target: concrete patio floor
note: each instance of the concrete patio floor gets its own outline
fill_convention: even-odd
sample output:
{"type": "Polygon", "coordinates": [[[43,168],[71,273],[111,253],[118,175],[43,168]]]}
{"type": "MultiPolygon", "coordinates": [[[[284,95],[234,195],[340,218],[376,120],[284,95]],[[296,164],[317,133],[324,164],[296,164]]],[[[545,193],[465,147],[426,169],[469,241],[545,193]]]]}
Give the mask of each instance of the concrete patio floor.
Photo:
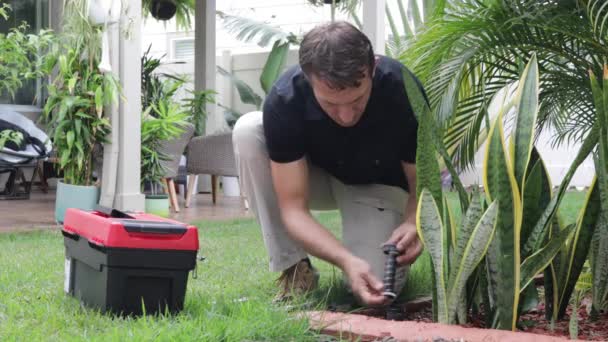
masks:
{"type": "MultiPolygon", "coordinates": [[[[42,229],[54,229],[59,227],[54,220],[54,213],[55,191],[51,190],[45,194],[35,185],[29,200],[0,201],[0,233],[5,232],[24,231],[42,229]]],[[[240,218],[253,218],[251,211],[245,210],[238,197],[226,197],[219,194],[215,206],[212,202],[210,194],[197,194],[193,199],[190,208],[184,208],[184,202],[183,193],[179,195],[180,213],[171,213],[171,218],[186,223],[192,223],[204,220],[226,220],[240,218]]]]}

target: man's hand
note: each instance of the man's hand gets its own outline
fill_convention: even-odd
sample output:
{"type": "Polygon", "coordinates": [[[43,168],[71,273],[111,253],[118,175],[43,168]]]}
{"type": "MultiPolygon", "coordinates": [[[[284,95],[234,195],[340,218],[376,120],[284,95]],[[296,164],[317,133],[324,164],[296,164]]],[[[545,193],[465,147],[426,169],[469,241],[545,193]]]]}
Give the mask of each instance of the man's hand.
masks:
{"type": "Polygon", "coordinates": [[[395,229],[392,235],[385,244],[395,244],[400,254],[399,254],[396,260],[398,265],[405,265],[412,264],[421,253],[422,251],[422,244],[417,235],[417,230],[415,225],[409,222],[405,222],[395,229]]]}
{"type": "Polygon", "coordinates": [[[384,305],[387,300],[382,294],[383,288],[383,283],[375,277],[371,271],[370,265],[365,261],[359,258],[352,256],[343,266],[343,270],[349,278],[349,281],[354,294],[363,304],[370,306],[384,305]]]}

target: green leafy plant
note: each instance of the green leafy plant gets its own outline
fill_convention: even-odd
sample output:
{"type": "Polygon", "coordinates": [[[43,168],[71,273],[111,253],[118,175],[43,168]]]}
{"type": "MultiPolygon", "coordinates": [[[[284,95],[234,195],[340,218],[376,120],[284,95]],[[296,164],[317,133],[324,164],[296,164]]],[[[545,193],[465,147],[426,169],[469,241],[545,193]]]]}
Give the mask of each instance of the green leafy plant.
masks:
{"type": "MultiPolygon", "coordinates": [[[[42,30],[36,34],[28,34],[28,26],[24,23],[12,29],[6,34],[0,33],[0,93],[7,92],[10,96],[14,96],[14,92],[23,86],[23,81],[43,77],[49,74],[55,61],[55,55],[50,50],[55,41],[55,35],[49,30],[42,30]]],[[[10,7],[6,4],[0,4],[0,18],[8,20],[10,11],[10,7]]]]}
{"type": "MultiPolygon", "coordinates": [[[[293,33],[284,31],[269,24],[252,19],[228,14],[218,11],[218,15],[228,32],[234,34],[236,38],[244,42],[249,42],[255,40],[260,47],[272,46],[260,76],[260,84],[265,94],[268,94],[272,86],[282,71],[285,65],[290,46],[299,44],[299,38],[293,33]]],[[[258,110],[262,102],[262,97],[252,90],[251,87],[231,73],[223,69],[218,67],[219,73],[228,78],[238,91],[243,103],[250,104],[254,104],[258,110]]],[[[225,108],[228,123],[235,121],[241,114],[230,109],[225,108]]]]}
{"type": "Polygon", "coordinates": [[[105,106],[118,102],[120,90],[116,79],[110,74],[103,74],[97,67],[100,60],[100,28],[91,25],[85,12],[86,2],[82,0],[65,0],[64,7],[65,11],[64,15],[63,32],[59,37],[56,64],[57,73],[53,81],[48,87],[49,96],[43,110],[43,120],[46,124],[59,160],[59,168],[63,171],[65,183],[75,185],[93,185],[93,151],[97,146],[106,142],[111,126],[108,118],[105,114],[105,106]]]}
{"type": "Polygon", "coordinates": [[[153,104],[146,110],[142,113],[141,136],[141,174],[142,192],[144,189],[145,185],[149,185],[153,194],[160,193],[161,181],[165,174],[161,161],[169,159],[169,157],[161,151],[162,143],[169,140],[177,137],[183,132],[183,128],[188,124],[188,113],[178,104],[174,102],[169,98],[164,98],[153,104]]]}
{"type": "Polygon", "coordinates": [[[569,330],[570,338],[574,340],[578,339],[578,324],[579,318],[578,314],[579,308],[583,298],[591,291],[593,284],[592,279],[592,275],[587,264],[584,272],[580,274],[578,281],[576,281],[575,292],[572,298],[572,312],[570,316],[569,326],[569,330]]]}
{"type": "Polygon", "coordinates": [[[141,79],[142,95],[141,102],[144,109],[141,119],[141,186],[144,193],[148,187],[153,195],[161,192],[161,181],[164,177],[166,172],[163,167],[162,162],[168,160],[172,157],[162,152],[163,143],[179,136],[192,119],[194,114],[198,115],[196,124],[199,129],[204,130],[205,109],[194,107],[211,98],[211,92],[205,92],[195,93],[198,97],[187,99],[185,104],[190,105],[185,108],[179,104],[175,98],[178,92],[186,82],[185,78],[175,74],[158,72],[159,67],[163,66],[162,59],[150,56],[150,46],[141,58],[142,70],[141,79]]]}
{"type": "MultiPolygon", "coordinates": [[[[386,19],[390,29],[391,34],[387,40],[385,50],[388,56],[398,57],[405,53],[418,34],[425,28],[426,24],[430,22],[437,16],[442,15],[445,7],[445,1],[437,0],[429,0],[420,2],[417,0],[398,0],[390,1],[386,1],[386,19]],[[397,16],[391,8],[391,3],[397,6],[399,16],[397,16]]],[[[351,17],[356,15],[350,11],[351,17]]]]}
{"type": "MultiPolygon", "coordinates": [[[[175,18],[177,28],[188,30],[192,29],[192,18],[194,17],[195,9],[195,0],[172,0],[176,7],[175,18]]],[[[155,0],[142,0],[142,9],[144,18],[150,17],[150,7],[155,0]]]]}
{"type": "Polygon", "coordinates": [[[184,101],[184,105],[188,110],[192,121],[194,125],[194,136],[203,136],[205,133],[207,114],[206,105],[209,103],[215,103],[215,98],[216,92],[212,90],[203,90],[201,91],[188,91],[191,96],[183,100],[184,101]]]}
{"type": "Polygon", "coordinates": [[[434,199],[429,190],[423,189],[417,211],[417,221],[418,233],[425,247],[429,251],[434,273],[438,322],[443,323],[456,323],[457,314],[460,322],[466,322],[466,294],[466,283],[484,257],[496,228],[498,209],[497,202],[493,202],[483,213],[481,198],[475,196],[463,218],[462,224],[457,230],[451,219],[451,215],[442,216],[434,199]]]}
{"type": "Polygon", "coordinates": [[[10,10],[10,6],[8,4],[4,3],[3,3],[1,4],[0,5],[0,16],[4,18],[6,21],[8,18],[8,11],[10,10]]]}
{"type": "MultiPolygon", "coordinates": [[[[503,98],[496,97],[500,110],[492,125],[486,140],[486,151],[483,174],[486,202],[497,204],[498,210],[495,236],[487,251],[484,266],[487,278],[481,279],[486,313],[492,327],[514,330],[525,298],[531,295],[527,289],[536,275],[547,269],[550,276],[544,280],[552,285],[547,294],[551,305],[558,307],[553,299],[560,295],[570,298],[564,291],[565,278],[557,276],[566,273],[564,264],[558,264],[554,257],[571,246],[581,247],[576,243],[566,244],[573,231],[580,238],[583,219],[579,224],[561,228],[555,221],[557,208],[576,169],[591,152],[596,144],[598,135],[590,135],[574,160],[556,194],[552,194],[550,181],[542,159],[534,147],[535,122],[538,111],[539,77],[536,60],[534,55],[523,72],[512,101],[505,101],[506,91],[503,98]],[[504,136],[503,122],[508,111],[514,111],[513,126],[508,146],[504,136]]],[[[457,248],[454,226],[450,219],[449,209],[444,203],[438,182],[437,152],[428,146],[441,146],[441,139],[433,136],[434,117],[426,115],[427,124],[419,117],[419,146],[417,163],[423,176],[419,179],[425,188],[434,189],[430,192],[440,212],[448,212],[441,221],[446,227],[443,248],[443,265],[454,265],[453,257],[457,248]]],[[[438,318],[453,322],[453,311],[445,311],[447,297],[442,299],[443,288],[449,288],[439,275],[451,274],[450,268],[445,269],[441,265],[440,270],[435,269],[434,295],[438,306],[438,318]]],[[[420,100],[412,97],[415,93],[408,88],[406,80],[406,88],[415,109],[420,100]]],[[[570,267],[571,277],[581,272],[570,267]]],[[[439,264],[439,257],[432,258],[434,267],[439,264]]],[[[587,204],[584,208],[590,213],[595,209],[587,204]]],[[[478,248],[485,250],[482,243],[478,248]]],[[[429,113],[428,109],[420,113],[429,113]]]]}
{"type": "Polygon", "coordinates": [[[3,130],[0,134],[0,150],[5,146],[7,142],[12,142],[16,144],[20,144],[21,143],[23,139],[23,135],[19,132],[14,131],[10,130],[3,130]]]}
{"type": "Polygon", "coordinates": [[[150,56],[151,44],[141,58],[142,73],[141,76],[142,102],[142,108],[146,109],[162,100],[162,99],[174,97],[179,89],[184,86],[187,81],[185,77],[176,74],[164,72],[158,72],[158,70],[163,64],[162,59],[164,56],[158,58],[150,56]]]}
{"type": "Polygon", "coordinates": [[[597,177],[597,183],[599,195],[599,215],[591,243],[591,268],[593,279],[592,297],[594,313],[608,310],[608,66],[604,65],[602,84],[599,83],[592,71],[590,73],[591,83],[596,111],[596,115],[599,128],[599,140],[597,152],[595,156],[595,166],[597,177]]]}
{"type": "Polygon", "coordinates": [[[438,114],[439,126],[443,128],[446,146],[461,166],[472,166],[478,148],[485,139],[490,128],[486,115],[488,103],[501,88],[518,79],[525,64],[533,54],[537,55],[541,72],[540,105],[536,123],[540,130],[549,126],[555,127],[557,131],[555,143],[570,141],[584,141],[593,128],[595,115],[592,92],[587,78],[588,70],[600,72],[607,53],[606,40],[608,11],[603,0],[542,1],[528,0],[506,0],[502,1],[448,1],[443,15],[435,17],[417,37],[400,59],[412,68],[425,84],[432,107],[438,114]]]}
{"type": "MultiPolygon", "coordinates": [[[[492,308],[493,326],[503,329],[514,330],[521,310],[526,288],[532,283],[533,277],[548,267],[552,269],[556,267],[552,262],[574,229],[574,225],[562,228],[554,224],[554,216],[571,178],[570,171],[578,167],[577,160],[581,154],[587,155],[590,151],[582,148],[556,194],[551,196],[550,180],[541,157],[536,151],[533,144],[536,125],[534,125],[539,108],[539,75],[535,55],[524,69],[513,104],[516,112],[508,150],[505,143],[503,125],[504,115],[511,107],[510,103],[505,105],[492,125],[487,141],[486,156],[484,162],[484,186],[488,200],[498,200],[500,204],[500,213],[498,221],[497,236],[490,248],[487,257],[488,286],[492,308]]],[[[554,291],[557,284],[552,283],[554,291]]]]}

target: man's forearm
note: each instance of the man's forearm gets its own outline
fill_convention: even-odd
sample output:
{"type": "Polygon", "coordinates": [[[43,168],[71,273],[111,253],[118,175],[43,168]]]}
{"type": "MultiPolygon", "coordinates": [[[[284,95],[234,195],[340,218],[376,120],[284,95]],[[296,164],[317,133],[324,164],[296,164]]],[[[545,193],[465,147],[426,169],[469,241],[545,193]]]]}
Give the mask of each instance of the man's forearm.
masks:
{"type": "Polygon", "coordinates": [[[303,248],[309,253],[332,264],[342,269],[351,257],[352,259],[352,254],[346,249],[338,239],[326,229],[318,223],[310,213],[304,210],[293,209],[286,211],[283,215],[283,219],[286,225],[288,233],[293,239],[300,243],[303,248]]]}
{"type": "Polygon", "coordinates": [[[404,214],[404,222],[410,223],[412,224],[416,224],[417,199],[415,191],[415,189],[408,197],[404,214]]]}

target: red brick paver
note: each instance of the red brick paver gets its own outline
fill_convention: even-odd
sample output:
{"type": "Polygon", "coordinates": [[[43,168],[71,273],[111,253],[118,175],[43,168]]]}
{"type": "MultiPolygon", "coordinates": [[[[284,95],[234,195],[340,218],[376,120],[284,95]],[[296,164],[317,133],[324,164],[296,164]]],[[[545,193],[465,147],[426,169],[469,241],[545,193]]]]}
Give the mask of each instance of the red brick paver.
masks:
{"type": "Polygon", "coordinates": [[[458,341],[503,342],[562,342],[568,340],[564,338],[518,332],[514,332],[490,329],[465,328],[460,326],[408,321],[389,321],[362,315],[319,311],[307,312],[312,329],[320,329],[322,333],[339,337],[345,339],[363,341],[375,341],[390,337],[399,341],[458,341]]]}

